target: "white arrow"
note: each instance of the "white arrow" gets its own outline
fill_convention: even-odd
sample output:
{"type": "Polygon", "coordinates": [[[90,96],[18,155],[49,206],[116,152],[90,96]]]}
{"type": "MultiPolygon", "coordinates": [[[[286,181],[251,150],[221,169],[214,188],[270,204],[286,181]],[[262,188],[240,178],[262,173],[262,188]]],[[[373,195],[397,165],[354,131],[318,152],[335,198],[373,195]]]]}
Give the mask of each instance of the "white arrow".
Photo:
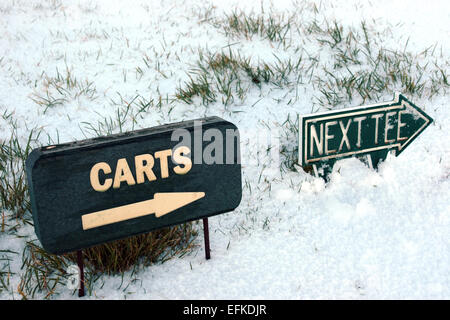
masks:
{"type": "Polygon", "coordinates": [[[154,199],[147,200],[117,207],[86,214],[82,216],[82,222],[83,230],[86,230],[114,223],[148,215],[153,214],[157,217],[160,217],[204,197],[206,193],[202,192],[172,192],[168,193],[155,193],[154,199]]]}

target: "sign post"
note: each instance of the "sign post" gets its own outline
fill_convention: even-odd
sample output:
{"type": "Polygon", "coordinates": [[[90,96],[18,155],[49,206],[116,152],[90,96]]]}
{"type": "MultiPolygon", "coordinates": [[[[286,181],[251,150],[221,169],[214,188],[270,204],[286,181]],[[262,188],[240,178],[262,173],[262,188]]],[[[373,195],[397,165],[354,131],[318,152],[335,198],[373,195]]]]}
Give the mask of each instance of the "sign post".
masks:
{"type": "Polygon", "coordinates": [[[85,295],[84,276],[84,269],[83,254],[82,250],[77,250],[77,262],[79,270],[79,286],[78,295],[79,297],[83,297],[85,295]]]}
{"type": "Polygon", "coordinates": [[[205,237],[205,257],[210,258],[209,248],[208,217],[234,210],[239,204],[242,196],[239,133],[234,124],[217,117],[182,122],[121,134],[35,149],[28,157],[26,167],[35,231],[44,249],[54,255],[74,251],[81,252],[83,248],[203,218],[205,237]]]}
{"type": "Polygon", "coordinates": [[[210,250],[209,237],[209,233],[208,218],[203,218],[204,235],[205,249],[205,256],[206,260],[209,260],[210,258],[210,250]]]}
{"type": "Polygon", "coordinates": [[[388,152],[394,151],[397,156],[427,127],[434,121],[424,112],[400,94],[396,93],[393,101],[377,104],[314,114],[299,116],[299,164],[308,171],[314,171],[315,175],[327,178],[337,160],[349,157],[361,157],[366,160],[371,167],[376,168],[380,162],[386,159],[388,152]]]}

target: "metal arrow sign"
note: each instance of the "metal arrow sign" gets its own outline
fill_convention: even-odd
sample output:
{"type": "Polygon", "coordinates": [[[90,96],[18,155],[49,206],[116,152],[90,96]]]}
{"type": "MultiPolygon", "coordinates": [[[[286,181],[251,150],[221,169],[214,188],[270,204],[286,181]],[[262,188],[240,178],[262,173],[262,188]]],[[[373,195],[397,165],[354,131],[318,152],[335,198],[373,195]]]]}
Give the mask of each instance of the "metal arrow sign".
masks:
{"type": "Polygon", "coordinates": [[[380,161],[385,159],[389,151],[394,151],[397,156],[427,127],[434,121],[424,112],[399,93],[396,93],[393,101],[377,104],[321,113],[299,116],[300,123],[299,138],[300,145],[299,152],[299,163],[306,169],[313,169],[315,174],[326,177],[331,172],[335,161],[348,157],[360,157],[365,158],[370,166],[376,168],[380,161]]]}

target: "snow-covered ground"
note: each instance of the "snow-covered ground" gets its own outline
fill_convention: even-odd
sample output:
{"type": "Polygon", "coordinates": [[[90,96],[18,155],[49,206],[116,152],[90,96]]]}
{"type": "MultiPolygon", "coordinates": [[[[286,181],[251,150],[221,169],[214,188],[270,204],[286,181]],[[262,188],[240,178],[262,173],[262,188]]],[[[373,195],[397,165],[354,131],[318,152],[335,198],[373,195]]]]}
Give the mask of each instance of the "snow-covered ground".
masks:
{"type": "MultiPolygon", "coordinates": [[[[148,267],[133,275],[103,276],[95,283],[93,294],[82,299],[403,299],[450,299],[450,143],[448,137],[450,118],[449,97],[443,94],[408,97],[435,120],[398,158],[390,157],[375,172],[356,159],[341,160],[327,183],[302,171],[280,171],[278,161],[260,154],[266,151],[252,141],[254,132],[270,132],[275,136],[285,136],[285,119],[310,112],[318,89],[307,83],[296,88],[280,88],[269,85],[250,86],[245,99],[224,107],[220,100],[205,107],[198,99],[193,105],[177,102],[140,113],[132,109],[123,128],[130,130],[190,119],[216,115],[235,123],[241,132],[243,196],[241,204],[235,211],[210,218],[212,260],[205,261],[201,236],[197,239],[198,247],[191,254],[148,267]]],[[[58,1],[0,0],[0,116],[0,142],[11,137],[11,112],[21,138],[26,140],[32,127],[41,129],[40,143],[67,142],[96,135],[91,129],[110,117],[114,120],[118,112],[135,97],[172,97],[188,78],[187,74],[196,64],[199,49],[217,52],[228,47],[255,61],[271,63],[294,56],[295,44],[302,44],[310,54],[323,50],[302,38],[291,38],[291,46],[280,46],[258,36],[247,39],[230,37],[206,20],[205,11],[218,18],[238,7],[248,13],[295,15],[295,19],[309,21],[315,16],[337,21],[347,28],[359,26],[364,19],[387,48],[409,50],[416,53],[435,46],[436,61],[449,73],[450,4],[446,1],[320,1],[307,3],[286,1],[134,1],[58,1]],[[48,108],[35,102],[46,93],[58,98],[58,93],[44,78],[65,74],[67,69],[81,83],[91,83],[91,91],[80,92],[73,87],[62,103],[48,108]]],[[[0,292],[1,299],[21,299],[16,289],[20,280],[21,254],[11,256],[11,289],[0,292]]],[[[0,233],[0,250],[22,251],[26,241],[15,234],[0,233]]],[[[74,299],[73,290],[61,286],[54,298],[74,299]]],[[[35,238],[32,226],[22,226],[17,233],[29,240],[35,238]]],[[[394,92],[387,92],[381,98],[391,100],[394,92]]],[[[347,107],[358,106],[363,101],[353,100],[347,107]]],[[[287,139],[295,142],[295,134],[287,139]]]]}

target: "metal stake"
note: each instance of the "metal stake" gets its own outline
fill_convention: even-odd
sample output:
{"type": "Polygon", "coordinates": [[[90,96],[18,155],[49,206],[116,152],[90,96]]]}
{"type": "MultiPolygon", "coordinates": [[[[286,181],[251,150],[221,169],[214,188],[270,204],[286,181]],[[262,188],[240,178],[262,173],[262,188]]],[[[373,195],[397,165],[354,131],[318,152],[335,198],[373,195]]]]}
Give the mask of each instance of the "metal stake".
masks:
{"type": "Polygon", "coordinates": [[[77,261],[79,269],[80,275],[80,280],[78,294],[79,297],[83,297],[85,295],[84,280],[84,270],[83,255],[82,250],[78,250],[77,253],[77,261]]]}
{"type": "Polygon", "coordinates": [[[205,245],[205,257],[208,261],[210,258],[210,250],[209,237],[208,218],[203,218],[204,239],[205,245]]]}

